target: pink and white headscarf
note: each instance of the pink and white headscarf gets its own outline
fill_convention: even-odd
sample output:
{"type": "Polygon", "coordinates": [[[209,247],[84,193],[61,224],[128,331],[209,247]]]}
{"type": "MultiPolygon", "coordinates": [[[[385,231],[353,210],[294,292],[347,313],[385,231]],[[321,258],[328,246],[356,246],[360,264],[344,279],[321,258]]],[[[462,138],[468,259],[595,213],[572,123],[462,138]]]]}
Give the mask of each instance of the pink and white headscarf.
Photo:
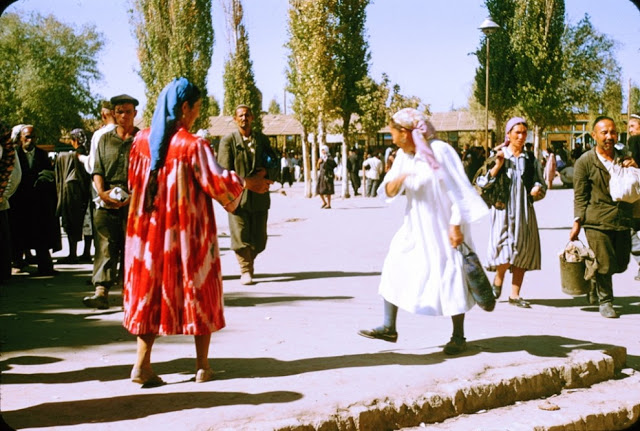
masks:
{"type": "Polygon", "coordinates": [[[436,170],[440,168],[439,162],[437,161],[428,141],[436,139],[436,131],[433,125],[427,119],[423,113],[413,108],[404,108],[394,114],[392,118],[395,123],[406,129],[411,131],[412,138],[416,147],[416,152],[424,157],[432,169],[436,170]]]}

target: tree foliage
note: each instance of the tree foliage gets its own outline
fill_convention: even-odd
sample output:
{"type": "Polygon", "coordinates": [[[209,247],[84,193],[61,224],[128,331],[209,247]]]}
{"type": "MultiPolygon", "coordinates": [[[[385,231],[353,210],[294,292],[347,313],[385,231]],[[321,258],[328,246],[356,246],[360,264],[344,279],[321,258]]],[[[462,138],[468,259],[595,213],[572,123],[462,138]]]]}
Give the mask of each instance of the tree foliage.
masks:
{"type": "Polygon", "coordinates": [[[221,111],[219,102],[218,101],[215,97],[216,96],[211,95],[210,97],[209,95],[209,114],[212,116],[217,116],[221,115],[221,111]]]}
{"type": "Polygon", "coordinates": [[[147,101],[144,117],[148,124],[154,111],[157,98],[163,88],[174,78],[184,76],[199,87],[202,93],[202,101],[201,114],[194,127],[199,128],[209,128],[209,99],[207,95],[207,74],[211,65],[214,37],[211,12],[211,0],[134,0],[134,9],[130,10],[138,45],[138,56],[140,64],[140,75],[146,86],[145,92],[147,101]]]}
{"type": "Polygon", "coordinates": [[[235,27],[230,32],[233,36],[233,51],[224,65],[223,83],[224,89],[223,114],[228,115],[234,115],[236,107],[241,104],[250,106],[254,114],[253,129],[262,130],[262,96],[256,85],[255,78],[253,73],[247,33],[243,21],[243,10],[240,0],[230,0],[231,4],[227,11],[229,23],[235,27]]]}
{"type": "Polygon", "coordinates": [[[282,112],[280,105],[278,103],[275,98],[273,98],[270,103],[268,109],[268,113],[271,114],[278,115],[276,114],[281,114],[282,112]]]}
{"type": "Polygon", "coordinates": [[[589,15],[585,15],[576,25],[568,25],[563,37],[564,72],[562,90],[566,98],[566,103],[572,113],[590,113],[592,118],[604,114],[620,118],[622,89],[619,82],[621,78],[620,68],[615,58],[614,53],[617,44],[607,36],[598,32],[592,25],[589,15]]]}
{"type": "Polygon", "coordinates": [[[0,18],[0,116],[9,124],[29,123],[35,126],[41,143],[56,144],[64,131],[83,126],[83,116],[94,114],[97,108],[97,98],[91,93],[91,83],[101,77],[97,67],[97,56],[103,45],[102,35],[91,26],[76,30],[50,16],[46,17],[35,13],[27,17],[11,13],[0,18]]]}
{"type": "Polygon", "coordinates": [[[634,85],[630,87],[629,96],[629,109],[628,114],[640,114],[640,88],[634,85]]]}
{"type": "Polygon", "coordinates": [[[369,76],[367,76],[357,84],[360,86],[357,102],[360,108],[359,122],[363,133],[370,139],[374,138],[380,130],[388,123],[389,117],[387,106],[387,102],[390,96],[389,77],[384,73],[379,83],[369,76]]]}
{"type": "Polygon", "coordinates": [[[495,23],[499,25],[499,29],[489,36],[483,37],[480,46],[475,53],[480,64],[476,70],[474,92],[477,101],[485,108],[486,90],[487,38],[490,38],[489,45],[489,111],[493,114],[496,124],[496,131],[501,131],[506,116],[517,104],[518,78],[516,74],[516,57],[513,52],[511,41],[511,35],[513,31],[515,9],[517,0],[486,0],[485,3],[490,15],[495,23]]]}
{"type": "Polygon", "coordinates": [[[512,50],[517,59],[515,71],[519,82],[517,95],[519,108],[524,112],[525,116],[542,131],[552,124],[558,124],[559,120],[566,119],[566,107],[560,90],[563,78],[562,35],[564,31],[565,8],[564,0],[522,0],[517,3],[513,21],[512,50]]]}

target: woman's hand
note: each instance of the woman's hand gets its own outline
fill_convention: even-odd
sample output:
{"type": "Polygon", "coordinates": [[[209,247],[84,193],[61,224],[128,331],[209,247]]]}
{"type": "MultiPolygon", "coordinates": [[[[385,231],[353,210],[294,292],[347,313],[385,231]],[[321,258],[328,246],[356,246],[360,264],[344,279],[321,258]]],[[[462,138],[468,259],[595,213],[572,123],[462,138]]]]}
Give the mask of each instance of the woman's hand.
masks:
{"type": "Polygon", "coordinates": [[[502,167],[504,165],[505,157],[504,153],[502,149],[501,149],[496,152],[495,159],[495,165],[491,168],[490,173],[491,177],[495,178],[502,167]]]}
{"type": "Polygon", "coordinates": [[[543,198],[544,196],[544,194],[540,185],[536,185],[531,189],[530,194],[533,197],[534,201],[537,201],[543,198]]]}
{"type": "Polygon", "coordinates": [[[449,235],[448,233],[450,243],[453,248],[457,248],[463,242],[464,238],[464,236],[462,232],[461,233],[460,225],[450,225],[449,228],[449,235]]]}
{"type": "Polygon", "coordinates": [[[626,168],[627,167],[631,167],[638,168],[638,166],[634,159],[630,157],[629,158],[625,158],[622,162],[622,166],[626,168]]]}
{"type": "Polygon", "coordinates": [[[387,183],[385,187],[385,191],[388,197],[392,197],[396,196],[405,180],[409,176],[408,172],[400,175],[395,179],[387,183]]]}

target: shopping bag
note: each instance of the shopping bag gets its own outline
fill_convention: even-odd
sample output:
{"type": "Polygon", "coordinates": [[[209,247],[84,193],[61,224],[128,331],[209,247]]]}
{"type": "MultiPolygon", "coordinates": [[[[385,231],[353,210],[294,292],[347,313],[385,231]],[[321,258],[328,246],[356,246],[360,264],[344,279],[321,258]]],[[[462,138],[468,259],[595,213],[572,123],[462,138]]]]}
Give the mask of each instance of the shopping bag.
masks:
{"type": "Polygon", "coordinates": [[[477,255],[464,241],[458,248],[462,256],[463,262],[463,273],[466,284],[477,304],[485,311],[492,311],[496,303],[491,284],[485,272],[477,255]]]}
{"type": "Polygon", "coordinates": [[[632,167],[623,167],[614,163],[610,171],[610,180],[609,185],[611,197],[615,201],[621,201],[631,203],[633,203],[640,200],[640,169],[632,167]]]}

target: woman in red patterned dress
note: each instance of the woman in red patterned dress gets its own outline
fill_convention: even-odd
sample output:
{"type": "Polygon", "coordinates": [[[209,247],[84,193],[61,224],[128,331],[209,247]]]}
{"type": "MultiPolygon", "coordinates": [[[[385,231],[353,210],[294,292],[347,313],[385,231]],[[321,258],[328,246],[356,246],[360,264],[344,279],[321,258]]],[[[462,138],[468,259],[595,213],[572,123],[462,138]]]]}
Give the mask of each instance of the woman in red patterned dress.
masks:
{"type": "Polygon", "coordinates": [[[222,169],[218,164],[207,141],[188,133],[199,114],[201,103],[199,89],[184,78],[177,78],[165,87],[159,97],[150,128],[138,133],[131,148],[128,179],[131,196],[125,250],[124,327],[137,337],[137,359],[131,373],[132,382],[150,386],[165,383],[153,371],[151,365],[151,352],[156,336],[177,334],[194,335],[196,351],[196,383],[212,380],[213,372],[207,362],[211,333],[224,327],[222,279],[212,198],[232,212],[238,204],[244,187],[262,194],[268,190],[269,182],[260,176],[242,179],[233,172],[222,169]]]}

